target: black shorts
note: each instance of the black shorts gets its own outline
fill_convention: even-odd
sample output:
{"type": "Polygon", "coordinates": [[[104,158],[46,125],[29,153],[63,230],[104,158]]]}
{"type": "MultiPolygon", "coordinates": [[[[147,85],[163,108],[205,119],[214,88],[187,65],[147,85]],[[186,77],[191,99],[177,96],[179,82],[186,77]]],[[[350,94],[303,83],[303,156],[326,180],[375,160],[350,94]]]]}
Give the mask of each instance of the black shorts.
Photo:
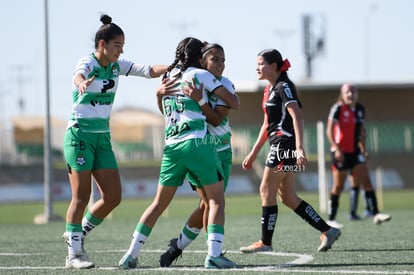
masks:
{"type": "Polygon", "coordinates": [[[331,152],[332,164],[332,170],[336,169],[341,171],[346,170],[351,170],[357,165],[362,163],[366,163],[366,160],[363,154],[359,152],[357,153],[344,153],[344,161],[342,162],[338,162],[335,158],[335,152],[331,152]]]}
{"type": "Polygon", "coordinates": [[[270,144],[270,149],[266,161],[265,165],[270,168],[277,167],[281,169],[278,169],[282,171],[296,170],[292,167],[297,165],[296,152],[295,141],[291,138],[279,139],[276,143],[270,144]]]}

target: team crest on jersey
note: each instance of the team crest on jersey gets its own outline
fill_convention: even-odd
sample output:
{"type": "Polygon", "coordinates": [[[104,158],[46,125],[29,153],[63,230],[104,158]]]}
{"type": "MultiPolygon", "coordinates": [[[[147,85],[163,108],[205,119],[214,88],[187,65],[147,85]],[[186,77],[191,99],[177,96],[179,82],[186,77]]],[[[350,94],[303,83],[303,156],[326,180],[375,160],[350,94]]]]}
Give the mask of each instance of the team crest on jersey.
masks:
{"type": "Polygon", "coordinates": [[[77,156],[76,163],[81,166],[85,164],[86,162],[85,158],[84,157],[82,154],[78,154],[77,156]]]}
{"type": "Polygon", "coordinates": [[[112,72],[113,76],[118,77],[119,76],[119,72],[116,66],[114,64],[112,67],[112,72]]]}

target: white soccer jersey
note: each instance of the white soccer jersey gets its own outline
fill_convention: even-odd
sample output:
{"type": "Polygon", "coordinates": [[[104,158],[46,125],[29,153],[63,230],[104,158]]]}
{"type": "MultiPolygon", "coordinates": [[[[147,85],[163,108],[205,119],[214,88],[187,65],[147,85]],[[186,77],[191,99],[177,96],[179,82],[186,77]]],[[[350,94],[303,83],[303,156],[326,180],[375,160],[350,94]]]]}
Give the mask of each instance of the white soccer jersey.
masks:
{"type": "MultiPolygon", "coordinates": [[[[231,137],[231,129],[228,117],[226,117],[219,125],[215,127],[208,123],[208,132],[212,135],[218,137],[218,140],[216,145],[217,151],[222,151],[227,149],[231,147],[230,141],[231,137]]],[[[229,106],[225,102],[210,92],[208,100],[211,105],[213,109],[217,106],[229,106]]],[[[233,94],[235,93],[234,85],[229,79],[225,77],[220,77],[220,81],[227,90],[233,94]]]]}
{"type": "MultiPolygon", "coordinates": [[[[165,139],[166,145],[172,144],[194,138],[204,138],[207,132],[207,127],[206,118],[197,102],[193,100],[181,90],[171,95],[163,96],[162,100],[163,112],[165,120],[165,139]]],[[[204,87],[204,98],[207,99],[207,94],[213,93],[217,88],[222,86],[221,82],[214,77],[211,73],[205,70],[191,67],[183,71],[180,79],[181,87],[185,87],[188,83],[192,83],[194,78],[196,84],[203,83],[204,87]]],[[[174,71],[170,73],[174,76],[174,71]]]]}
{"type": "Polygon", "coordinates": [[[89,86],[83,94],[80,94],[77,87],[73,85],[73,102],[72,111],[68,127],[76,125],[85,132],[94,132],[96,133],[109,132],[109,119],[118,85],[119,75],[132,75],[150,78],[151,65],[140,65],[124,59],[120,59],[116,62],[110,64],[106,67],[101,67],[94,54],[83,58],[78,63],[74,72],[74,77],[80,73],[87,79],[95,76],[94,80],[89,86]]]}

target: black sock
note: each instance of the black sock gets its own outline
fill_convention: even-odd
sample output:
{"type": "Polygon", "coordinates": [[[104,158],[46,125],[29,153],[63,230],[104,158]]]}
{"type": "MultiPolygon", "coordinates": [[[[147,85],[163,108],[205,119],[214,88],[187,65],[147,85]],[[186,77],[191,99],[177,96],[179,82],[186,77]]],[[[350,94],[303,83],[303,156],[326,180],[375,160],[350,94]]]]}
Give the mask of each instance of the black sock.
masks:
{"type": "Polygon", "coordinates": [[[331,227],[328,225],[326,223],[314,209],[311,205],[304,201],[303,200],[300,204],[294,211],[296,213],[301,217],[308,223],[313,227],[321,232],[323,232],[328,231],[331,227]]]}
{"type": "Polygon", "coordinates": [[[335,220],[337,212],[339,205],[339,196],[337,195],[332,194],[331,193],[330,198],[328,205],[328,210],[329,220],[335,220]]]}
{"type": "Polygon", "coordinates": [[[278,215],[278,206],[276,205],[274,206],[263,206],[262,208],[261,227],[262,235],[261,239],[264,244],[267,245],[271,245],[272,243],[272,239],[278,215]]]}
{"type": "Polygon", "coordinates": [[[358,207],[358,203],[359,193],[360,188],[358,187],[352,187],[350,191],[350,211],[351,215],[356,215],[358,207]]]}
{"type": "Polygon", "coordinates": [[[372,212],[372,215],[376,215],[379,212],[378,209],[377,201],[376,196],[374,191],[367,191],[366,190],[365,195],[367,206],[367,210],[368,208],[371,214],[372,212]]]}

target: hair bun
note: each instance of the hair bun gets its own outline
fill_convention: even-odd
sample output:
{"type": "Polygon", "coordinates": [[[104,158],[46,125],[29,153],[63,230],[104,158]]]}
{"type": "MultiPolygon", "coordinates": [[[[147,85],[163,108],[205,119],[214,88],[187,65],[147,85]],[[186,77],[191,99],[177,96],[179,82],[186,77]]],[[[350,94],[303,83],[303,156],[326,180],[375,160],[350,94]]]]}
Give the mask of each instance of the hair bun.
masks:
{"type": "Polygon", "coordinates": [[[105,14],[103,14],[102,16],[101,14],[100,21],[104,24],[108,24],[112,23],[112,18],[109,16],[105,14]]]}

